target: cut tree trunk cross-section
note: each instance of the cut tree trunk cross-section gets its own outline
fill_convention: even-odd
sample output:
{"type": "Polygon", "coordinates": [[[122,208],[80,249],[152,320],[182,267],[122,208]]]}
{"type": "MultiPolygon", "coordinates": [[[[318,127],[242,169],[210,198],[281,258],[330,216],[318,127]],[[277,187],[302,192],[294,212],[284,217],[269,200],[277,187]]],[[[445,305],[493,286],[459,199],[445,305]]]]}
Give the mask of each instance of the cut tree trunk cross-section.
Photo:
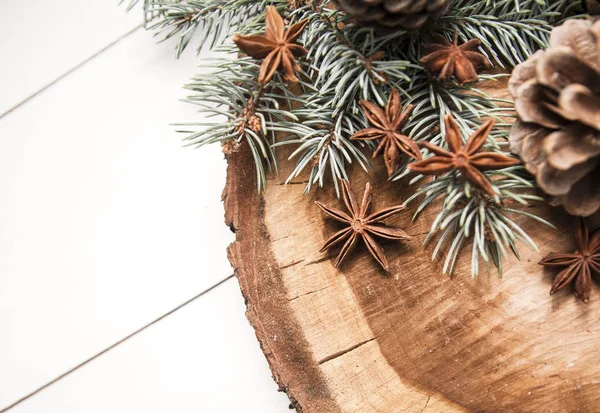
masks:
{"type": "MultiPolygon", "coordinates": [[[[513,257],[506,259],[504,277],[482,275],[470,278],[470,256],[461,256],[453,278],[441,274],[441,263],[431,261],[432,247],[421,245],[434,217],[426,213],[412,223],[413,206],[390,220],[414,237],[409,242],[383,244],[390,263],[390,273],[385,273],[367,251],[358,247],[338,271],[334,267],[335,251],[320,254],[319,249],[338,226],[323,215],[313,202],[317,199],[330,206],[338,203],[331,185],[304,195],[304,182],[283,183],[293,164],[282,160],[280,175],[270,177],[266,191],[257,195],[253,160],[243,149],[229,156],[228,180],[224,195],[227,222],[236,233],[237,240],[230,246],[229,255],[247,302],[247,312],[279,387],[287,392],[298,411],[307,413],[480,412],[600,412],[600,296],[594,289],[590,304],[583,304],[566,289],[551,297],[548,293],[554,275],[537,264],[549,251],[567,251],[573,247],[568,218],[542,202],[531,210],[559,225],[556,231],[522,217],[518,221],[540,246],[540,253],[520,244],[521,261],[513,257]]],[[[355,192],[361,193],[368,179],[375,187],[373,203],[379,208],[395,205],[407,198],[414,189],[388,180],[383,168],[368,176],[354,167],[352,181],[355,192]]],[[[497,96],[506,93],[503,88],[493,91],[497,96]]]]}

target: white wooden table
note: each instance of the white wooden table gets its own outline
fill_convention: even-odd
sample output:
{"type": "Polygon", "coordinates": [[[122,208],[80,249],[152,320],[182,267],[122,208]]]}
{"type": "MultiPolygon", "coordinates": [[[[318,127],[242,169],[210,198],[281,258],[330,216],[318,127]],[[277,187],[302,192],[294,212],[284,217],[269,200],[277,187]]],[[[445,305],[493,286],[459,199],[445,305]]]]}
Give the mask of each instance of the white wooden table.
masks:
{"type": "Polygon", "coordinates": [[[234,238],[224,224],[220,196],[225,180],[225,163],[218,146],[197,151],[184,147],[170,123],[198,119],[193,107],[178,101],[186,92],[180,88],[196,71],[200,60],[191,49],[176,61],[173,42],[160,44],[141,28],[142,15],[139,9],[126,14],[113,0],[29,0],[25,2],[4,2],[0,16],[0,277],[0,412],[88,413],[99,412],[237,412],[283,413],[289,410],[287,397],[278,392],[252,330],[245,318],[243,299],[226,257],[226,247],[234,238]]]}

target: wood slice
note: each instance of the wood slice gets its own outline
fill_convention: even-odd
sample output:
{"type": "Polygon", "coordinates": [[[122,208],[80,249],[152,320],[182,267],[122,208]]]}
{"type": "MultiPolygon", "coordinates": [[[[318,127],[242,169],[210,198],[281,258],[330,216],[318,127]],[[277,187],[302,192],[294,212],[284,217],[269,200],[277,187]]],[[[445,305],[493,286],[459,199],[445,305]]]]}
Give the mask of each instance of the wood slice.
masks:
{"type": "MultiPolygon", "coordinates": [[[[287,392],[296,410],[307,413],[432,412],[600,412],[600,294],[594,288],[589,305],[578,301],[567,288],[553,296],[548,295],[554,274],[536,263],[550,251],[571,251],[573,243],[569,220],[560,210],[541,203],[529,209],[558,225],[555,231],[526,218],[514,218],[539,245],[540,253],[520,244],[521,260],[507,258],[502,279],[494,272],[471,279],[469,250],[460,257],[454,277],[442,276],[442,263],[431,261],[432,246],[421,246],[436,214],[432,209],[412,223],[413,206],[389,221],[414,236],[410,242],[383,244],[392,269],[386,274],[364,248],[359,247],[338,270],[333,267],[335,253],[319,253],[320,246],[339,227],[319,211],[314,200],[340,207],[331,185],[304,195],[304,181],[283,185],[293,165],[280,153],[281,167],[279,175],[271,176],[264,194],[257,194],[252,156],[243,148],[228,157],[228,179],[224,194],[226,222],[237,235],[228,252],[247,304],[247,314],[281,390],[287,392]]],[[[368,180],[374,185],[374,204],[376,208],[399,204],[415,191],[405,182],[389,183],[383,167],[368,175],[353,167],[352,185],[359,196],[368,180]]],[[[505,94],[503,87],[493,94],[505,94]]]]}

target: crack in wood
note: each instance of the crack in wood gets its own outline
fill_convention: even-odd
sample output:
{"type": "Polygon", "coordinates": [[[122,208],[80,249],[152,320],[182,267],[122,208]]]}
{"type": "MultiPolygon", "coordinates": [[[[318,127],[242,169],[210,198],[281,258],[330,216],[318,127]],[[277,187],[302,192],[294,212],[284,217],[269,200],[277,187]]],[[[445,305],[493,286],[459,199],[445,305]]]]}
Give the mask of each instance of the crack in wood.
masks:
{"type": "Polygon", "coordinates": [[[288,182],[278,183],[279,186],[294,185],[305,185],[309,183],[309,181],[290,181],[292,182],[288,182]]]}
{"type": "Polygon", "coordinates": [[[328,286],[327,286],[305,293],[301,294],[290,299],[287,300],[291,302],[301,297],[307,296],[324,290],[328,288],[328,286]]]}
{"type": "Polygon", "coordinates": [[[423,408],[420,413],[423,413],[427,408],[429,402],[431,398],[431,397],[430,395],[427,399],[427,400],[424,407],[423,408]]]}
{"type": "Polygon", "coordinates": [[[321,263],[329,260],[330,258],[329,256],[325,256],[325,257],[318,259],[314,261],[312,261],[306,264],[306,266],[309,266],[321,263]]]}
{"type": "Polygon", "coordinates": [[[301,263],[305,261],[304,259],[300,259],[302,260],[297,260],[292,262],[292,263],[285,265],[281,267],[280,266],[280,270],[286,269],[301,263]]]}
{"type": "Polygon", "coordinates": [[[363,341],[349,348],[335,353],[322,359],[317,364],[321,365],[334,359],[344,355],[350,352],[355,350],[360,347],[376,339],[376,337],[373,337],[373,338],[363,341]]]}

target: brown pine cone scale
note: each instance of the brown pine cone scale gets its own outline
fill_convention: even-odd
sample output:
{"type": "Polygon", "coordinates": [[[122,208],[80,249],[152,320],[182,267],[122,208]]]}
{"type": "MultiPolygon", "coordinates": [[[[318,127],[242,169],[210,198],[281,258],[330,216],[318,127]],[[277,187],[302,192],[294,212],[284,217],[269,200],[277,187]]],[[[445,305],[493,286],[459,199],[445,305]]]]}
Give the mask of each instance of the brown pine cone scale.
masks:
{"type": "Polygon", "coordinates": [[[552,30],[549,49],[535,53],[525,62],[515,67],[509,82],[509,89],[515,101],[515,108],[519,117],[510,134],[511,150],[521,157],[527,169],[536,176],[537,182],[543,191],[561,201],[567,211],[572,215],[589,216],[600,209],[600,21],[593,23],[588,20],[573,19],[552,30]]]}

